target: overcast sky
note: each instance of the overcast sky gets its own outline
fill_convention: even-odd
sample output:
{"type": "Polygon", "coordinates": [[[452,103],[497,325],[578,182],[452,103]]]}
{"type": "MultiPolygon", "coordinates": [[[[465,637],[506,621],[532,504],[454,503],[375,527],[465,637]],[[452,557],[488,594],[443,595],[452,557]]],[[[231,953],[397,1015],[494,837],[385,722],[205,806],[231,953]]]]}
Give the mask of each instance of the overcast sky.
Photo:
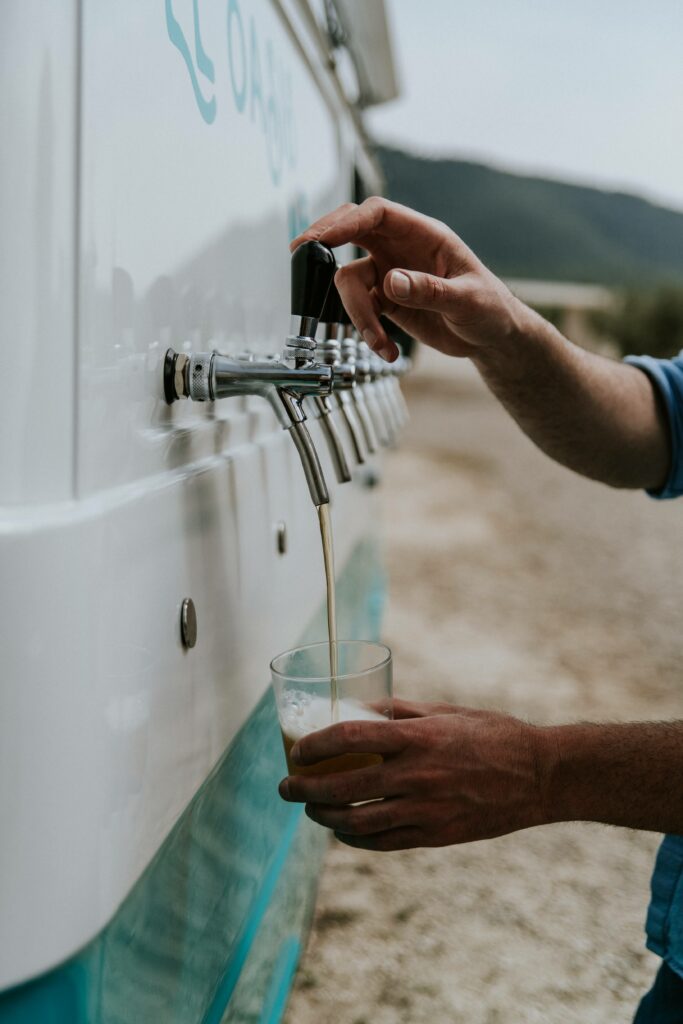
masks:
{"type": "Polygon", "coordinates": [[[510,168],[635,192],[683,210],[683,0],[466,0],[387,0],[403,92],[402,99],[368,114],[375,135],[419,152],[466,156],[510,168]]]}

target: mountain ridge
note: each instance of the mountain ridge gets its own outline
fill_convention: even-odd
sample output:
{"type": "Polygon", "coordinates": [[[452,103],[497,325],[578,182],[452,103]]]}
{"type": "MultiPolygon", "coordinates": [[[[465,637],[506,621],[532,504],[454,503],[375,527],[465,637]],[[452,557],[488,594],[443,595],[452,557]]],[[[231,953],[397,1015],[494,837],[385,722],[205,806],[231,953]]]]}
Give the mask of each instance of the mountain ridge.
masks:
{"type": "Polygon", "coordinates": [[[386,177],[388,197],[448,223],[492,270],[501,276],[604,284],[612,286],[645,286],[683,282],[683,211],[673,210],[637,195],[503,170],[477,161],[420,156],[386,146],[379,146],[376,151],[386,177]]]}

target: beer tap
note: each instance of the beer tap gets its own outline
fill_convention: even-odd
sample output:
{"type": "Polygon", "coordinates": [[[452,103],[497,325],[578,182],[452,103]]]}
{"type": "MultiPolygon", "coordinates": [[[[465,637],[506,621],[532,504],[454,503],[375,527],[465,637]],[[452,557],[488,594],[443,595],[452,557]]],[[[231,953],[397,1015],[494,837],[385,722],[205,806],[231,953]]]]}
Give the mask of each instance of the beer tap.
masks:
{"type": "Polygon", "coordinates": [[[410,368],[411,361],[404,353],[405,348],[412,349],[415,343],[414,339],[403,329],[397,325],[386,316],[381,316],[380,321],[388,337],[395,342],[399,350],[399,356],[394,362],[387,364],[388,374],[385,367],[385,386],[391,399],[398,428],[402,429],[408,421],[409,415],[407,405],[400,386],[400,378],[406,374],[410,368]]]}
{"type": "Polygon", "coordinates": [[[395,362],[391,365],[392,377],[391,381],[395,391],[395,398],[399,413],[400,423],[402,428],[406,426],[410,417],[408,406],[401,387],[400,380],[410,369],[411,365],[411,360],[406,356],[401,354],[395,362]]]}
{"type": "Polygon", "coordinates": [[[371,455],[377,451],[378,445],[377,434],[368,407],[358,368],[358,343],[350,317],[342,304],[342,320],[340,325],[341,341],[341,358],[344,365],[349,367],[353,372],[353,386],[350,395],[360,422],[367,450],[371,455]]]}
{"type": "Polygon", "coordinates": [[[392,423],[394,436],[397,438],[404,426],[403,411],[398,399],[398,389],[395,365],[397,361],[390,363],[380,360],[379,370],[380,376],[380,382],[392,423]]]}
{"type": "Polygon", "coordinates": [[[370,358],[370,364],[371,378],[378,402],[386,423],[390,446],[393,446],[396,442],[399,431],[399,426],[393,404],[387,388],[388,376],[391,372],[388,363],[375,353],[371,351],[370,358]]]}
{"type": "MultiPolygon", "coordinates": [[[[343,330],[343,319],[346,315],[339,293],[333,280],[329,290],[321,316],[321,321],[325,326],[325,339],[318,347],[321,359],[325,364],[333,367],[333,398],[343,418],[357,464],[364,464],[365,458],[361,436],[361,428],[356,415],[352,394],[355,387],[355,363],[342,362],[341,351],[340,334],[343,330]]],[[[319,400],[323,402],[331,402],[330,397],[319,400]]]]}
{"type": "Polygon", "coordinates": [[[375,385],[377,377],[374,367],[373,354],[365,341],[357,340],[357,351],[356,370],[359,383],[363,390],[368,409],[376,435],[383,446],[389,446],[392,441],[388,428],[387,418],[380,404],[375,385]]]}
{"type": "Polygon", "coordinates": [[[357,365],[357,341],[348,334],[342,341],[341,348],[343,360],[345,364],[353,367],[355,382],[351,396],[361,427],[366,447],[369,454],[373,454],[377,452],[379,442],[372,418],[368,408],[364,391],[358,380],[357,365]]]}
{"type": "Polygon", "coordinates": [[[181,398],[189,398],[195,401],[211,401],[238,395],[259,395],[269,402],[280,424],[290,435],[298,451],[313,503],[318,507],[330,500],[317,453],[305,423],[303,400],[308,395],[326,396],[332,391],[333,368],[315,360],[315,334],[328,290],[335,272],[335,261],[331,250],[317,242],[306,242],[292,254],[292,315],[297,318],[299,332],[287,337],[283,354],[279,359],[231,358],[215,351],[187,354],[168,349],[165,357],[163,382],[166,401],[170,404],[181,398]]]}
{"type": "MultiPolygon", "coordinates": [[[[307,242],[297,248],[292,257],[292,315],[300,318],[299,333],[288,338],[286,348],[296,363],[300,358],[312,358],[320,356],[315,336],[318,323],[322,323],[323,310],[336,270],[336,263],[331,251],[317,242],[307,242]],[[333,261],[331,272],[326,262],[324,280],[327,285],[319,307],[320,295],[316,293],[315,301],[318,312],[316,326],[311,330],[307,322],[306,312],[311,306],[310,292],[314,281],[320,253],[319,249],[329,254],[333,261]]],[[[334,409],[330,391],[311,396],[310,403],[323,431],[337,479],[339,483],[350,482],[351,476],[342,442],[332,414],[334,409]]],[[[330,370],[334,383],[334,371],[330,365],[330,370]]],[[[322,363],[326,365],[328,361],[323,359],[322,363]]]]}

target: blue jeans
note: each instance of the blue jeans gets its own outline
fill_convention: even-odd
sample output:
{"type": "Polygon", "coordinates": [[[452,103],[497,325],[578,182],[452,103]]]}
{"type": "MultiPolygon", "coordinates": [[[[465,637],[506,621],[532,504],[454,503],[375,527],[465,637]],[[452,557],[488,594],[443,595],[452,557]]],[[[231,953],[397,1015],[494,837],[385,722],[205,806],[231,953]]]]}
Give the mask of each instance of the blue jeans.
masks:
{"type": "Polygon", "coordinates": [[[662,963],[652,988],[642,999],[632,1024],[683,1024],[683,978],[668,967],[666,963],[662,963]]]}

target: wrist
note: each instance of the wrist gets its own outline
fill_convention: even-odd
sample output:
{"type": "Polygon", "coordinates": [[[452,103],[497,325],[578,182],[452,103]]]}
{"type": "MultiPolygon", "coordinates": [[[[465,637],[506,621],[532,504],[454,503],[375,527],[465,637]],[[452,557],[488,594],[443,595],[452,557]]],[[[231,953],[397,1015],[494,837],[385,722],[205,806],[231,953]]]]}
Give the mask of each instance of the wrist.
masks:
{"type": "Polygon", "coordinates": [[[536,729],[538,793],[545,821],[591,821],[632,828],[683,834],[683,801],[673,781],[679,777],[683,760],[683,722],[628,722],[624,723],[580,723],[536,729]]]}
{"type": "Polygon", "coordinates": [[[539,741],[542,753],[540,758],[544,805],[547,823],[563,821],[605,821],[606,782],[614,768],[605,737],[605,727],[595,723],[577,723],[541,728],[542,736],[539,741]]]}
{"type": "Polygon", "coordinates": [[[479,346],[472,359],[484,378],[504,377],[507,381],[526,376],[536,361],[539,353],[559,340],[564,343],[564,339],[550,323],[506,289],[505,301],[502,315],[497,318],[497,329],[493,330],[488,344],[479,346]]]}
{"type": "Polygon", "coordinates": [[[548,824],[567,819],[563,817],[563,805],[559,782],[562,757],[558,727],[531,726],[535,764],[535,779],[539,819],[538,824],[548,824]]]}

